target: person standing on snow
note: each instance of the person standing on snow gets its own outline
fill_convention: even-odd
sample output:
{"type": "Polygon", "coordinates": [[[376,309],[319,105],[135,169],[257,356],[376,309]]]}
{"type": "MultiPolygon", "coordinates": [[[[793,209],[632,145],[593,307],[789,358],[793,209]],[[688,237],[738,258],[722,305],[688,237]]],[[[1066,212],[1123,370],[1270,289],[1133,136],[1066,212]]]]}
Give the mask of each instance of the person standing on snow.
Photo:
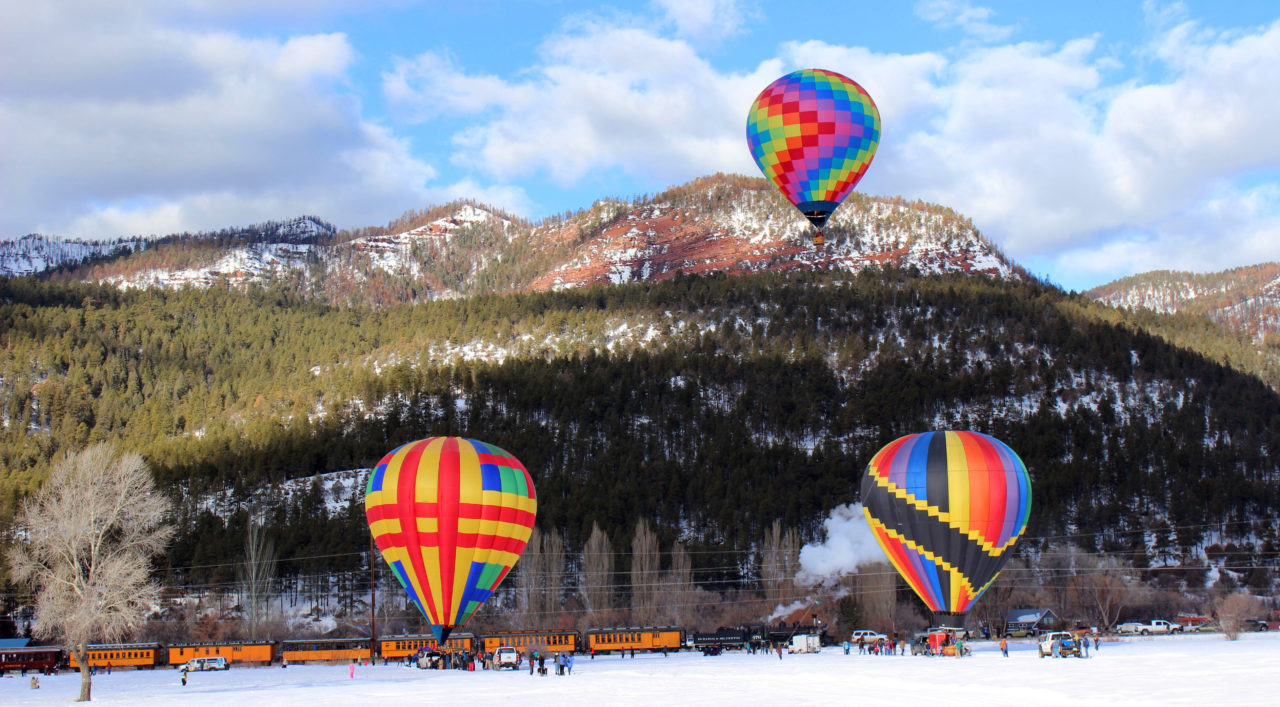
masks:
{"type": "Polygon", "coordinates": [[[1007,636],[1001,636],[999,647],[1004,657],[1007,658],[1008,656],[1008,651],[1007,636]]]}
{"type": "Polygon", "coordinates": [[[574,653],[570,652],[566,658],[566,666],[567,674],[571,675],[573,667],[574,661],[574,653]]]}

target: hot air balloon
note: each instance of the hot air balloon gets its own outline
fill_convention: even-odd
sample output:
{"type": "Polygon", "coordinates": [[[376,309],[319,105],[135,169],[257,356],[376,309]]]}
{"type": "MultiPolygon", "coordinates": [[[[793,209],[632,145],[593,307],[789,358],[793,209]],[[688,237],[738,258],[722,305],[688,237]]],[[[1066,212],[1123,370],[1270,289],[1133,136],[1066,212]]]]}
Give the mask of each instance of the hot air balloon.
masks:
{"type": "Polygon", "coordinates": [[[988,435],[967,431],[913,433],[888,444],[871,459],[861,486],[863,509],[875,537],[893,565],[934,614],[935,622],[946,625],[961,618],[994,580],[1026,526],[1030,509],[1030,480],[1023,462],[1006,444],[988,435]]]}
{"type": "Polygon", "coordinates": [[[747,122],[747,140],[751,153],[762,172],[819,231],[812,242],[821,246],[824,241],[820,231],[830,215],[855,187],[870,165],[880,138],[880,117],[874,101],[859,84],[841,74],[823,69],[806,69],[790,73],[776,80],[762,91],[751,106],[747,122]]]}
{"type": "Polygon", "coordinates": [[[523,551],[534,527],[537,505],[534,484],[522,463],[508,452],[484,442],[456,437],[434,437],[402,445],[382,458],[370,474],[366,491],[366,513],[371,533],[387,564],[428,622],[441,645],[453,629],[464,625],[507,575],[523,551]]]}

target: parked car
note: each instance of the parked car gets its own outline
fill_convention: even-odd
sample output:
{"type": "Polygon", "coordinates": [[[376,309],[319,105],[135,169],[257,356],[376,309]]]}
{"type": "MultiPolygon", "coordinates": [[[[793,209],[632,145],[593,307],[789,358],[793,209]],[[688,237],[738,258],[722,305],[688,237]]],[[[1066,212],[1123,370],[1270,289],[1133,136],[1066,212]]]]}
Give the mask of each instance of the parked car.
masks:
{"type": "Polygon", "coordinates": [[[1062,657],[1074,656],[1079,657],[1083,656],[1079,638],[1071,632],[1061,631],[1046,633],[1041,637],[1038,643],[1038,652],[1040,658],[1053,655],[1055,650],[1055,641],[1058,655],[1062,657]]]}
{"type": "Polygon", "coordinates": [[[228,670],[230,666],[225,657],[219,656],[212,656],[208,657],[198,657],[190,659],[184,664],[183,669],[190,671],[228,670]]]}
{"type": "Polygon", "coordinates": [[[1270,628],[1269,624],[1265,621],[1260,619],[1249,619],[1241,622],[1241,630],[1246,631],[1259,631],[1264,632],[1269,630],[1270,628]]]}

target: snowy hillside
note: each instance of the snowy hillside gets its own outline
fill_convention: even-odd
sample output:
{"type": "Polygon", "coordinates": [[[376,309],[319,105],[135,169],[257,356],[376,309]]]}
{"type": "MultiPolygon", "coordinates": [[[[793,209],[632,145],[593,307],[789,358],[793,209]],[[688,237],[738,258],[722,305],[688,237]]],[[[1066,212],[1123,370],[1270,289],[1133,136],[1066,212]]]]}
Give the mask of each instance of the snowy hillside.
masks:
{"type": "MultiPolygon", "coordinates": [[[[742,273],[796,269],[854,271],[882,265],[917,269],[923,273],[970,272],[1023,280],[1027,275],[984,239],[968,220],[942,207],[897,199],[880,199],[854,195],[836,212],[825,231],[827,246],[813,247],[810,226],[764,181],[719,175],[698,180],[636,202],[603,201],[586,210],[537,225],[505,217],[496,209],[471,202],[458,202],[400,218],[393,226],[339,233],[314,217],[212,234],[172,237],[148,245],[146,252],[73,272],[73,277],[130,288],[270,285],[282,283],[329,303],[377,306],[491,292],[559,289],[671,278],[677,274],[742,273]]],[[[58,261],[45,254],[47,241],[10,243],[4,274],[38,274],[58,261]]]]}
{"type": "Polygon", "coordinates": [[[1006,259],[970,225],[953,214],[895,200],[861,199],[837,211],[826,229],[827,245],[812,246],[812,228],[789,209],[778,210],[774,195],[741,189],[726,202],[710,208],[667,202],[652,203],[631,207],[574,252],[573,257],[534,282],[531,289],[563,289],[599,283],[619,283],[666,278],[680,271],[685,274],[719,272],[734,274],[792,269],[832,269],[853,272],[874,266],[914,267],[926,275],[953,272],[982,273],[1004,278],[1022,278],[1022,272],[1006,259]]]}
{"type": "Polygon", "coordinates": [[[38,274],[66,265],[76,265],[88,259],[116,254],[126,254],[140,248],[143,243],[142,239],[126,239],[110,241],[89,241],[65,240],[33,234],[14,240],[0,240],[0,276],[22,276],[38,274]]]}
{"type": "Polygon", "coordinates": [[[1160,313],[1180,312],[1205,315],[1225,326],[1243,332],[1260,342],[1270,335],[1280,333],[1280,263],[1264,263],[1258,265],[1211,273],[1156,271],[1137,275],[1106,284],[1085,293],[1089,297],[1115,306],[1133,309],[1145,308],[1160,313]]]}

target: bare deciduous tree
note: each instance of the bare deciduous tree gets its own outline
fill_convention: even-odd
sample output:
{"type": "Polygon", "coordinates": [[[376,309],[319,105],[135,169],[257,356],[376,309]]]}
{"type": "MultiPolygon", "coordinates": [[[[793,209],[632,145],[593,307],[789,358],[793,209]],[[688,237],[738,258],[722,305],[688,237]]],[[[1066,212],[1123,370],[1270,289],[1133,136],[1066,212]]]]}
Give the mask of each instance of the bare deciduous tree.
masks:
{"type": "Polygon", "coordinates": [[[1092,566],[1074,578],[1071,584],[1086,615],[1097,620],[1099,630],[1109,630],[1117,621],[1124,608],[1141,599],[1145,592],[1129,575],[1131,568],[1112,558],[1099,558],[1091,561],[1092,566]]]}
{"type": "Polygon", "coordinates": [[[36,635],[60,642],[74,652],[81,674],[80,702],[92,699],[87,649],[90,643],[120,641],[141,623],[149,606],[157,600],[159,587],[150,580],[150,559],[165,547],[174,529],[164,521],[170,504],[156,489],[149,468],[138,453],[119,453],[104,443],[58,459],[48,480],[20,509],[17,522],[26,538],[8,553],[14,579],[36,587],[36,635]]]}
{"type": "Polygon", "coordinates": [[[641,519],[637,524],[632,543],[631,583],[632,595],[632,620],[642,625],[650,625],[655,621],[657,613],[659,572],[659,552],[657,539],[650,527],[647,519],[641,519]]]}
{"type": "Polygon", "coordinates": [[[614,565],[611,544],[607,535],[595,522],[583,550],[581,595],[588,614],[607,613],[613,609],[613,571],[614,565]]]}
{"type": "Polygon", "coordinates": [[[541,552],[542,542],[542,532],[535,526],[516,566],[516,580],[515,591],[517,607],[515,617],[518,628],[530,629],[536,627],[541,604],[541,593],[546,570],[544,557],[541,552]]]}
{"type": "Polygon", "coordinates": [[[1245,592],[1235,592],[1222,599],[1216,607],[1216,611],[1220,626],[1225,638],[1232,641],[1237,640],[1245,621],[1262,613],[1262,604],[1257,598],[1245,592]]]}
{"type": "Polygon", "coordinates": [[[898,572],[891,564],[883,562],[877,562],[860,567],[856,575],[857,597],[858,604],[863,608],[865,619],[872,628],[890,633],[896,629],[897,595],[898,572]]]}
{"type": "Polygon", "coordinates": [[[693,614],[695,590],[692,578],[691,558],[681,542],[677,541],[673,543],[671,554],[671,566],[662,596],[666,616],[669,623],[682,626],[688,624],[689,617],[693,614]]]}
{"type": "Polygon", "coordinates": [[[792,603],[796,598],[795,577],[799,570],[800,539],[794,529],[783,530],[781,520],[775,520],[761,545],[761,563],[760,574],[764,589],[766,602],[771,608],[792,603]]]}
{"type": "Polygon", "coordinates": [[[564,555],[562,535],[557,531],[544,532],[535,527],[517,565],[516,584],[517,611],[515,617],[520,626],[527,629],[548,627],[553,619],[561,610],[564,579],[564,555]]]}
{"type": "Polygon", "coordinates": [[[544,577],[541,595],[538,627],[549,627],[562,608],[562,598],[564,594],[564,560],[563,537],[558,529],[543,534],[540,550],[543,556],[544,577]]]}
{"type": "Polygon", "coordinates": [[[271,585],[275,575],[277,558],[274,543],[263,530],[262,525],[251,517],[246,523],[245,548],[245,557],[238,571],[245,628],[247,639],[254,640],[260,638],[259,633],[264,616],[271,585]]]}

